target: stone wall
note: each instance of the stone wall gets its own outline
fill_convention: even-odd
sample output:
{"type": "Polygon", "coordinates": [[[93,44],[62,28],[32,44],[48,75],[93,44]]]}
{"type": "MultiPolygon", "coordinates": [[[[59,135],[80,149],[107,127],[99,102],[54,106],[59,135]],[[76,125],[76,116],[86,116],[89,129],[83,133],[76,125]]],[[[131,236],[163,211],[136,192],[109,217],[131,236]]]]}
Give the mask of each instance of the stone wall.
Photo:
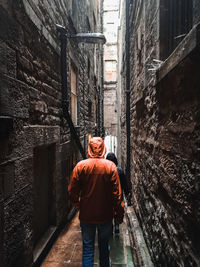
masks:
{"type": "MultiPolygon", "coordinates": [[[[0,3],[0,117],[9,116],[13,122],[13,128],[10,132],[0,136],[0,185],[3,190],[0,194],[0,260],[4,255],[5,266],[31,266],[36,259],[37,247],[35,241],[34,217],[36,192],[35,177],[37,170],[35,163],[36,149],[43,148],[51,154],[51,200],[50,223],[55,232],[62,223],[66,222],[67,215],[71,208],[67,196],[67,187],[71,170],[75,163],[75,158],[79,160],[79,155],[69,130],[67,123],[62,114],[61,99],[60,54],[60,43],[56,29],[56,24],[64,25],[69,33],[99,31],[99,7],[96,1],[62,1],[58,0],[50,1],[5,1],[0,3]]],[[[70,40],[67,47],[67,72],[68,96],[70,101],[70,64],[73,63],[77,69],[78,81],[78,122],[80,139],[84,147],[87,148],[88,134],[96,131],[95,124],[99,124],[96,119],[95,110],[99,109],[95,106],[99,97],[97,89],[100,85],[100,59],[98,46],[77,44],[76,41],[70,40]]],[[[5,125],[1,118],[1,128],[5,125]]]]}
{"type": "Polygon", "coordinates": [[[193,24],[195,24],[199,22],[200,18],[200,4],[198,0],[193,0],[194,13],[193,14],[193,24]]]}
{"type": "MultiPolygon", "coordinates": [[[[160,1],[134,1],[131,6],[130,13],[131,48],[130,46],[131,93],[131,177],[133,192],[133,205],[143,231],[153,262],[155,266],[199,266],[200,262],[199,245],[198,237],[200,233],[199,222],[200,218],[199,209],[199,161],[199,105],[200,97],[198,88],[199,80],[198,70],[199,66],[198,60],[200,53],[199,48],[190,51],[184,58],[180,59],[182,51],[186,51],[197,40],[190,38],[183,40],[183,45],[176,50],[171,58],[162,64],[162,68],[166,70],[165,75],[160,76],[161,72],[155,70],[160,67],[155,64],[154,59],[159,60],[159,32],[164,29],[159,29],[160,1]]],[[[198,4],[194,0],[194,19],[197,24],[199,9],[198,4]]],[[[122,135],[126,135],[125,128],[122,128],[122,135]]],[[[126,159],[123,155],[122,160],[125,165],[126,159]]],[[[125,147],[125,138],[123,138],[123,147],[125,147]]],[[[122,112],[122,118],[126,115],[122,112]]]]}
{"type": "Polygon", "coordinates": [[[105,122],[104,120],[105,134],[107,135],[111,135],[115,136],[117,135],[116,128],[117,120],[116,115],[117,111],[116,100],[116,87],[111,85],[112,86],[107,86],[104,93],[105,98],[104,99],[104,110],[105,122]],[[112,129],[112,124],[114,127],[113,131],[112,129]]]}
{"type": "Polygon", "coordinates": [[[116,105],[117,99],[117,94],[116,90],[117,86],[117,38],[118,25],[119,7],[119,0],[112,1],[106,0],[104,2],[104,12],[103,16],[104,20],[104,33],[106,37],[107,41],[104,50],[104,117],[105,135],[109,135],[116,136],[117,134],[117,109],[116,105]]]}
{"type": "Polygon", "coordinates": [[[125,95],[122,89],[125,88],[125,72],[124,74],[125,66],[125,34],[126,24],[125,7],[124,3],[122,0],[120,1],[119,10],[119,17],[118,38],[118,56],[117,75],[118,79],[117,86],[117,111],[118,109],[117,116],[117,150],[118,160],[119,166],[123,166],[124,170],[126,166],[124,157],[125,147],[126,136],[125,127],[125,112],[126,110],[125,95]]]}
{"type": "MultiPolygon", "coordinates": [[[[4,216],[3,197],[2,186],[3,188],[2,183],[2,177],[0,177],[1,190],[0,195],[0,238],[2,241],[4,237],[3,236],[4,222],[3,222],[4,220],[4,216]]],[[[4,259],[3,242],[0,242],[0,260],[2,264],[3,266],[4,264],[4,259]]]]}

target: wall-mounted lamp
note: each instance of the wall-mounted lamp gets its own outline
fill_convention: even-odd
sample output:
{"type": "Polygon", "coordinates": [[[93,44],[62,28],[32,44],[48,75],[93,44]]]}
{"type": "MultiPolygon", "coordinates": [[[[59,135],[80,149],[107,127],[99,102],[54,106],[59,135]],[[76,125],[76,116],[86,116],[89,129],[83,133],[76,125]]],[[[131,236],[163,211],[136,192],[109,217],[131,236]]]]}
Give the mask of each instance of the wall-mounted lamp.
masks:
{"type": "Polygon", "coordinates": [[[68,34],[64,26],[56,24],[57,30],[62,34],[64,34],[64,37],[67,38],[76,39],[77,42],[89,43],[98,44],[105,44],[106,40],[104,34],[100,33],[82,33],[72,34],[68,34]]]}

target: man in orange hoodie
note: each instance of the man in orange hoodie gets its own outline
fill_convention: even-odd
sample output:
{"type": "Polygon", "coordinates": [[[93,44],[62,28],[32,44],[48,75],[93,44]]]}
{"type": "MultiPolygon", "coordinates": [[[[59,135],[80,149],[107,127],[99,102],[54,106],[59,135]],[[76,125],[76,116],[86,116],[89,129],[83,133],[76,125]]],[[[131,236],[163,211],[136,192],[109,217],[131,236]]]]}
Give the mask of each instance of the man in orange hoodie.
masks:
{"type": "Polygon", "coordinates": [[[93,267],[94,259],[94,252],[95,234],[97,228],[98,234],[99,259],[101,267],[109,267],[109,247],[108,242],[112,232],[112,220],[114,216],[118,223],[122,223],[124,214],[124,204],[122,200],[122,196],[120,182],[116,166],[114,163],[103,158],[106,152],[104,141],[99,137],[92,137],[88,146],[88,151],[89,159],[80,161],[74,168],[68,190],[69,192],[69,198],[72,204],[80,210],[79,216],[82,235],[83,246],[82,267],[93,267]]]}

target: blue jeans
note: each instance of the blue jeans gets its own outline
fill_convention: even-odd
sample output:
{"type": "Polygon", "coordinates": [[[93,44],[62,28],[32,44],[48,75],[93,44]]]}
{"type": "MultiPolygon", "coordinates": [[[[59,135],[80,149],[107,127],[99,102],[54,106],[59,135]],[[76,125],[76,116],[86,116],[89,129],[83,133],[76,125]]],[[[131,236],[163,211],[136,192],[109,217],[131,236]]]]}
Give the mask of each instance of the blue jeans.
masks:
{"type": "Polygon", "coordinates": [[[98,232],[98,238],[99,258],[100,266],[103,267],[109,267],[109,245],[108,243],[110,238],[112,234],[112,222],[107,222],[109,223],[101,224],[90,224],[80,223],[81,228],[83,245],[82,262],[82,267],[93,267],[94,261],[94,256],[95,240],[96,228],[98,232]]]}

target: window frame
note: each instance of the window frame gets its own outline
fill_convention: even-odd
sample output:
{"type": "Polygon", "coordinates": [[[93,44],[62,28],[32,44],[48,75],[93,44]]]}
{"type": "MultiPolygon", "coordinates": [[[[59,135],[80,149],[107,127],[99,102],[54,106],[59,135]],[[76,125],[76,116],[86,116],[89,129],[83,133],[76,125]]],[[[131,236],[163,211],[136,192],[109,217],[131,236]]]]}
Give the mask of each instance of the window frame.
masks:
{"type": "Polygon", "coordinates": [[[70,67],[70,93],[71,111],[71,117],[74,124],[76,127],[78,124],[78,70],[73,62],[71,62],[70,67]],[[75,87],[74,85],[75,83],[75,87]]]}
{"type": "Polygon", "coordinates": [[[160,55],[160,59],[163,60],[167,59],[192,28],[193,24],[193,0],[160,0],[160,55]]]}

